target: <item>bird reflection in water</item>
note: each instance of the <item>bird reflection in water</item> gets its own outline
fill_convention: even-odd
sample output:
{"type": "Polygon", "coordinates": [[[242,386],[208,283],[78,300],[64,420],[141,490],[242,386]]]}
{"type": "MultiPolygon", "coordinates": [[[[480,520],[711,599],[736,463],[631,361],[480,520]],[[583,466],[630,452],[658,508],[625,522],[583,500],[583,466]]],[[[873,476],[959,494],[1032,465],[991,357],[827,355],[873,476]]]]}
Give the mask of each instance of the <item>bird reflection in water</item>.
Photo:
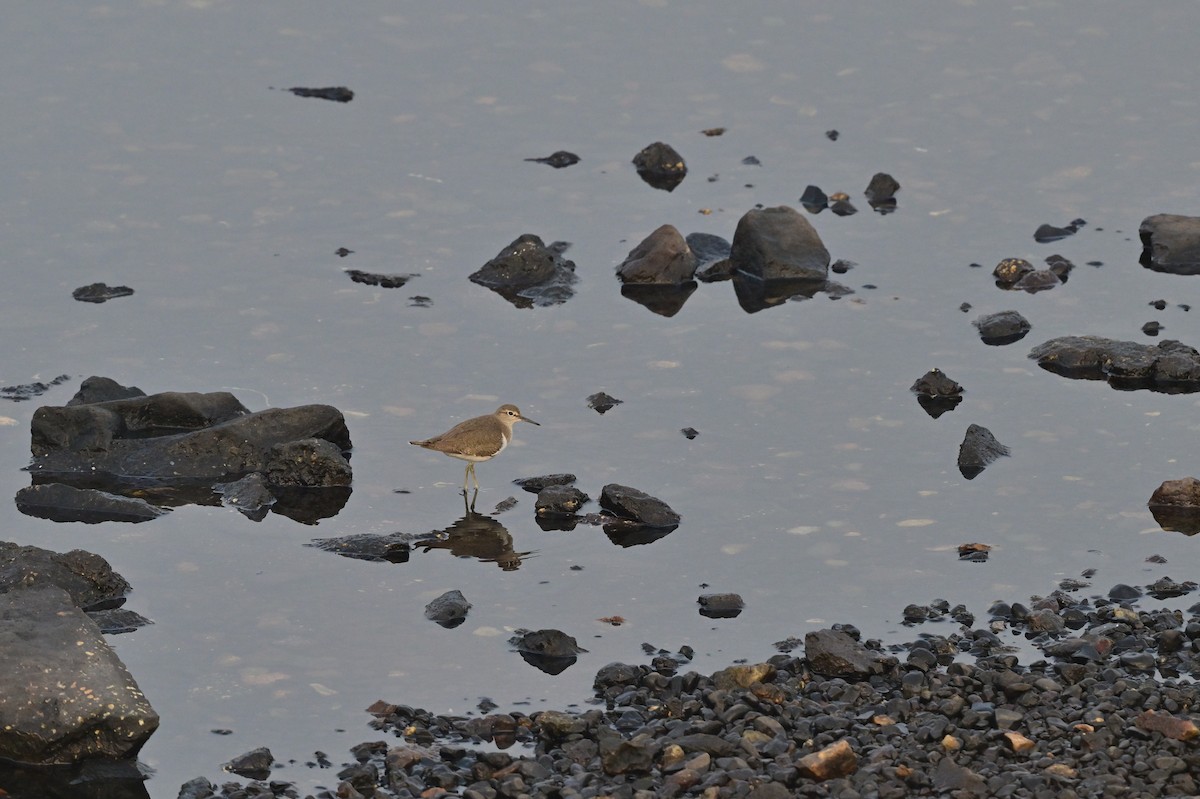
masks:
{"type": "Polygon", "coordinates": [[[455,556],[496,563],[505,571],[513,571],[519,567],[523,558],[533,555],[534,551],[518,552],[514,550],[512,536],[504,526],[490,516],[475,512],[474,507],[478,491],[474,491],[469,502],[464,491],[463,495],[465,515],[445,529],[431,534],[435,537],[421,539],[413,543],[425,552],[437,549],[445,549],[455,556]]]}

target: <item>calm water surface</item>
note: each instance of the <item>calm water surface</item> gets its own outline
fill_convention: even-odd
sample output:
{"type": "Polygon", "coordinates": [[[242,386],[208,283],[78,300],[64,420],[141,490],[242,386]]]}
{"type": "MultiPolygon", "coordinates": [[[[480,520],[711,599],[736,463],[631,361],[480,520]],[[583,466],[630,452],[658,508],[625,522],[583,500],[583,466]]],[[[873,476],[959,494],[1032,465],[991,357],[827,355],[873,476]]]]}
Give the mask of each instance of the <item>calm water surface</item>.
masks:
{"type": "MultiPolygon", "coordinates": [[[[344,410],[354,439],[355,492],[341,515],[309,527],[273,514],[258,525],[227,509],[188,506],[148,525],[60,525],[4,510],[4,538],[58,550],[82,548],[103,554],[136,588],[128,604],[156,624],[111,640],[163,719],[143,754],[157,798],[256,745],[297,764],[273,775],[309,785],[337,780],[302,765],[319,748],[341,763],[349,746],[375,737],[363,708],[377,699],[466,714],[484,697],[526,711],[586,703],[595,670],[609,661],[646,662],[640,645],[695,648],[700,671],[773,655],[772,643],[835,622],[854,622],[869,635],[907,641],[898,610],[942,596],[984,615],[993,599],[1020,600],[1095,567],[1097,593],[1116,583],[1195,577],[1194,542],[1159,530],[1144,505],[1159,482],[1194,474],[1197,400],[1063,380],[1026,359],[1030,346],[1069,333],[1140,339],[1144,322],[1161,320],[1166,336],[1197,345],[1197,279],[1151,273],[1138,266],[1137,223],[1152,212],[1197,213],[1195,6],[964,3],[833,9],[826,4],[769,2],[733,12],[726,3],[664,2],[588,4],[509,3],[504,11],[404,2],[321,4],[190,2],[12,7],[0,36],[0,76],[10,109],[0,120],[7,153],[1,202],[8,284],[0,306],[4,385],[73,374],[39,403],[64,404],[85,376],[99,373],[150,392],[231,390],[252,409],[323,402],[344,410]],[[738,218],[755,205],[794,204],[807,184],[849,193],[860,214],[810,217],[833,255],[857,264],[838,280],[855,291],[745,314],[728,284],[702,285],[675,317],[663,318],[622,297],[612,269],[645,235],[663,223],[731,238],[738,218]],[[304,546],[316,537],[443,530],[464,516],[460,463],[406,444],[511,401],[543,426],[522,426],[503,457],[480,466],[479,512],[517,495],[517,508],[495,516],[521,557],[518,569],[434,549],[395,566],[348,560],[304,546]],[[654,544],[620,549],[595,528],[543,533],[513,478],[569,470],[592,497],[609,481],[640,487],[681,512],[683,525],[654,544]],[[522,232],[570,243],[579,278],[574,298],[556,307],[520,309],[465,278],[522,232]],[[562,628],[590,652],[555,677],[528,667],[505,643],[514,628],[562,628]],[[1055,252],[1077,264],[1068,284],[1035,296],[1000,291],[989,275],[1002,257],[1041,259],[1055,252]],[[684,154],[690,174],[671,194],[643,185],[628,162],[642,147],[661,139],[684,154]],[[956,450],[969,423],[985,425],[1014,453],[969,482],[955,469],[956,450]],[[907,388],[935,365],[967,387],[963,405],[933,421],[907,388]],[[981,313],[1018,309],[1034,330],[1014,346],[984,347],[970,324],[981,313]],[[456,587],[474,604],[465,625],[448,631],[422,618],[427,601],[456,587]],[[874,215],[860,193],[877,170],[901,181],[897,213],[874,215]],[[704,619],[694,603],[706,591],[738,591],[748,606],[737,620],[704,619]],[[134,296],[94,306],[72,301],[71,289],[97,281],[133,286],[134,296]],[[347,85],[358,94],[348,105],[291,96],[285,87],[347,85]],[[343,268],[418,276],[390,291],[349,282],[343,268]],[[1035,228],[1085,218],[1080,234],[1049,246],[1033,242],[1035,228]],[[953,547],[976,540],[996,547],[987,565],[958,563],[953,547]],[[565,171],[523,161],[564,148],[583,158],[565,171]],[[601,417],[585,397],[602,389],[626,402],[601,417]]],[[[25,485],[32,402],[0,407],[6,495],[25,485]]]]}

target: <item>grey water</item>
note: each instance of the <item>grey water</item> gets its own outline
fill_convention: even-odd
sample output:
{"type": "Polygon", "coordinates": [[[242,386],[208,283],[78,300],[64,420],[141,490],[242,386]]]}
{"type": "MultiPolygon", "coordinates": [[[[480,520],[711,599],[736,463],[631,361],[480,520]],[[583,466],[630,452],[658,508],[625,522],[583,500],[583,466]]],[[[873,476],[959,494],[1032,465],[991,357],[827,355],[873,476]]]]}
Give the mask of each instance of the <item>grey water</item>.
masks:
{"type": "Polygon", "coordinates": [[[127,604],[155,624],[110,640],[163,720],[142,753],[153,797],[172,797],[193,776],[219,781],[222,762],[259,745],[287,764],[273,778],[333,786],[334,774],[305,766],[319,749],[341,764],[350,745],[377,738],[363,709],[377,699],[448,713],[477,713],[481,697],[523,712],[585,705],[596,669],[610,661],[647,662],[642,646],[694,648],[697,671],[771,656],[774,642],[840,621],[886,640],[909,640],[899,609],[939,597],[968,606],[984,624],[993,600],[1024,601],[1092,568],[1095,587],[1195,577],[1195,543],[1155,525],[1145,503],[1160,482],[1195,474],[1197,397],[1113,389],[1044,372],[1026,354],[1052,336],[1090,334],[1143,341],[1142,324],[1160,320],[1166,337],[1197,345],[1200,283],[1139,267],[1138,223],[1148,214],[1200,211],[1195,5],[952,2],[850,6],[809,3],[640,2],[455,5],[369,0],[352,4],[164,0],[147,4],[13,4],[0,28],[3,259],[0,380],[6,386],[70,373],[74,379],[29,402],[0,404],[0,495],[28,485],[29,419],[38,404],[64,404],[88,374],[154,391],[232,391],[251,409],[325,402],[345,412],[353,440],[354,492],[342,513],[309,527],[272,513],[259,524],[220,506],[187,506],[149,524],[57,524],[0,508],[4,540],[101,553],[135,588],[127,604]],[[809,216],[832,255],[856,264],[836,280],[854,291],[745,313],[727,282],[701,286],[672,318],[622,298],[613,268],[659,224],[731,238],[740,215],[757,206],[794,205],[807,184],[848,193],[859,214],[809,216]],[[480,513],[513,495],[517,507],[493,516],[520,559],[516,569],[434,548],[400,564],[353,561],[306,546],[316,537],[442,531],[463,517],[462,463],[408,445],[509,401],[535,420],[498,459],[478,465],[480,513]],[[667,502],[684,517],[678,529],[650,545],[617,547],[596,527],[545,533],[513,478],[569,471],[593,498],[611,481],[637,487],[667,502]],[[567,302],[520,309],[466,277],[523,232],[567,243],[579,278],[567,302]],[[1067,284],[1034,295],[997,289],[989,273],[1000,259],[1058,254],[1076,264],[1067,284]],[[589,652],[556,677],[527,666],[506,642],[516,628],[561,628],[589,652]],[[669,194],[642,183],[629,161],[655,140],[673,145],[687,160],[689,176],[669,194]],[[954,463],[968,424],[982,424],[1013,452],[968,482],[954,463]],[[934,421],[907,389],[935,366],[967,387],[963,404],[934,421]],[[1018,309],[1034,328],[1017,344],[985,347],[971,324],[981,313],[1018,309]],[[426,602],[456,588],[474,605],[464,625],[448,631],[422,617],[426,602]],[[895,214],[873,214],[861,192],[880,170],[901,182],[895,214]],[[747,608],[736,620],[701,617],[695,599],[708,591],[741,593],[747,608]],[[72,289],[101,280],[136,292],[100,305],[73,301],[72,289]],[[346,269],[417,276],[396,290],[350,282],[346,269]],[[349,86],[350,104],[292,96],[289,87],[349,86]],[[1072,238],[1038,245],[1035,228],[1087,220],[1072,238]],[[994,546],[987,564],[959,563],[954,548],[972,541],[994,546]],[[583,159],[565,170],[525,161],[563,149],[583,159]],[[587,407],[586,397],[603,390],[625,401],[602,416],[587,407]]]}

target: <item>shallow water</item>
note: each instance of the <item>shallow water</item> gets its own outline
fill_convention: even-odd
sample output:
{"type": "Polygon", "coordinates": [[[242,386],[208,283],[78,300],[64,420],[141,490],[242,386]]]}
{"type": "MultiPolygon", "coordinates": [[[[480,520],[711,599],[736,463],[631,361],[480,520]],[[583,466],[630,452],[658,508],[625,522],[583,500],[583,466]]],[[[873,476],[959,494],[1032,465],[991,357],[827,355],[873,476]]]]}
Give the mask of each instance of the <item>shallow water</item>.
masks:
{"type": "Polygon", "coordinates": [[[275,778],[334,785],[334,775],[299,766],[321,748],[338,764],[349,746],[375,737],[363,708],[377,699],[463,714],[484,698],[527,711],[587,702],[595,669],[611,661],[645,662],[641,646],[694,647],[699,671],[774,654],[773,642],[839,621],[888,640],[907,639],[899,609],[941,596],[981,617],[992,599],[1021,600],[1096,567],[1095,590],[1194,572],[1194,541],[1159,530],[1144,505],[1158,483],[1192,474],[1197,398],[1111,389],[1042,372],[1025,355],[1051,337],[1086,333],[1141,341],[1144,322],[1161,320],[1165,335],[1196,346],[1197,283],[1140,268],[1137,224],[1150,213],[1196,213],[1194,6],[1160,9],[1043,3],[844,8],[777,2],[737,12],[710,3],[508,4],[506,12],[368,1],[344,7],[194,2],[76,8],[39,4],[10,9],[0,37],[0,77],[14,112],[0,118],[9,164],[0,200],[9,266],[1,316],[4,385],[74,375],[38,401],[4,405],[2,493],[26,486],[30,415],[38,404],[62,404],[91,373],[151,392],[231,390],[251,409],[328,402],[345,412],[354,442],[355,491],[343,513],[310,528],[273,514],[256,525],[230,509],[188,506],[146,525],[60,525],[4,510],[4,537],[24,544],[99,552],[135,586],[128,605],[156,624],[111,640],[163,719],[143,754],[156,798],[260,744],[292,765],[275,778]],[[831,253],[857,265],[837,280],[855,291],[745,314],[728,283],[701,286],[671,319],[621,297],[612,268],[662,223],[731,238],[738,218],[755,205],[794,205],[807,184],[849,193],[858,215],[810,217],[831,253]],[[478,512],[514,495],[520,504],[495,518],[522,557],[515,570],[433,549],[399,565],[357,562],[304,546],[316,537],[443,530],[464,516],[460,462],[407,445],[511,401],[543,426],[518,426],[515,445],[479,468],[478,512]],[[596,527],[543,533],[514,478],[569,470],[593,498],[610,481],[645,489],[683,514],[681,527],[652,545],[618,548],[596,527]],[[465,278],[522,232],[567,242],[580,280],[564,305],[521,310],[465,278]],[[590,651],[557,677],[530,668],[506,644],[516,627],[564,629],[590,651]],[[1005,256],[1041,261],[1056,252],[1077,265],[1067,284],[1036,295],[997,290],[989,272],[1005,256]],[[689,176],[670,194],[643,184],[629,160],[652,141],[669,142],[688,160],[689,176]],[[907,388],[935,365],[967,387],[964,403],[938,420],[928,418],[907,388]],[[1013,453],[966,482],[954,463],[967,424],[987,426],[1013,453]],[[1018,309],[1034,326],[1023,342],[985,347],[970,323],[982,313],[1018,309]],[[456,587],[474,604],[465,625],[448,631],[422,618],[427,601],[456,587]],[[861,192],[877,170],[901,182],[896,214],[873,214],[861,192]],[[711,590],[740,592],[747,608],[737,620],[700,617],[695,598],[711,590]],[[134,287],[135,295],[97,306],[73,301],[72,289],[97,281],[134,287]],[[419,276],[398,290],[351,283],[344,269],[419,276]],[[282,88],[334,85],[356,91],[349,105],[296,97],[282,88]],[[1088,225],[1060,243],[1035,244],[1033,230],[1083,217],[1088,225]],[[977,540],[995,546],[988,564],[959,563],[954,547],[977,540]],[[582,157],[563,171],[523,161],[565,148],[582,157]],[[602,389],[625,402],[601,416],[585,397],[602,389]]]}

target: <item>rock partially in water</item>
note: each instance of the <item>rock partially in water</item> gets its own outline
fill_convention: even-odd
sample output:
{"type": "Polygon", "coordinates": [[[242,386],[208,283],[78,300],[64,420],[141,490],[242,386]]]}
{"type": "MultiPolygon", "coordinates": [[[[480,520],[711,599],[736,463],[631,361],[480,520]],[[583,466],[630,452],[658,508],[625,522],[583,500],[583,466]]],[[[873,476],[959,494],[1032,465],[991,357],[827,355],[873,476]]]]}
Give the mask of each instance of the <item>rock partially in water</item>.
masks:
{"type": "Polygon", "coordinates": [[[1166,340],[1155,345],[1116,340],[1095,336],[1068,336],[1049,340],[1031,350],[1028,356],[1045,369],[1068,378],[1106,380],[1115,388],[1130,390],[1143,388],[1163,393],[1188,393],[1200,391],[1200,351],[1174,340],[1166,340]]]}
{"type": "Polygon", "coordinates": [[[539,493],[543,489],[550,486],[561,485],[570,485],[576,481],[576,475],[567,473],[561,473],[548,475],[517,479],[512,482],[530,493],[539,493]]]}
{"type": "Polygon", "coordinates": [[[698,597],[697,601],[700,606],[699,611],[700,615],[711,618],[735,618],[740,615],[744,607],[744,602],[741,596],[735,593],[715,593],[711,594],[704,594],[698,597]]]}
{"type": "Polygon", "coordinates": [[[1139,261],[1143,266],[1152,270],[1184,275],[1200,274],[1200,217],[1166,214],[1157,214],[1146,218],[1140,223],[1139,234],[1143,248],[1139,261]]]}
{"type": "Polygon", "coordinates": [[[586,398],[589,408],[597,411],[598,413],[603,414],[620,404],[623,404],[624,401],[611,396],[604,392],[598,392],[586,398]]]}
{"type": "Polygon", "coordinates": [[[772,208],[753,209],[745,213],[738,222],[731,248],[730,259],[735,269],[763,281],[784,280],[825,281],[831,257],[813,226],[793,208],[784,205],[772,208]]]}
{"type": "Polygon", "coordinates": [[[18,490],[15,499],[16,508],[25,515],[60,522],[80,522],[88,524],[107,522],[139,523],[152,520],[170,512],[169,508],[156,506],[139,497],[128,497],[95,489],[79,488],[60,483],[48,483],[29,486],[18,490]]]}
{"type": "Polygon", "coordinates": [[[529,158],[523,159],[527,162],[534,162],[549,165],[556,169],[568,167],[577,163],[581,160],[579,156],[568,151],[562,150],[552,153],[550,156],[537,158],[529,158]]]}
{"type": "Polygon", "coordinates": [[[306,545],[354,559],[380,562],[405,563],[410,560],[414,538],[411,534],[397,532],[387,535],[369,534],[365,533],[325,539],[314,539],[306,545]]]}
{"type": "Polygon", "coordinates": [[[0,389],[0,399],[5,399],[17,402],[25,401],[43,394],[52,388],[70,379],[69,375],[63,374],[47,382],[40,381],[28,384],[5,386],[0,389]]]}
{"type": "Polygon", "coordinates": [[[590,501],[590,497],[578,488],[568,485],[555,485],[545,487],[539,492],[535,505],[535,512],[540,517],[571,516],[577,513],[582,506],[590,501]]]}
{"type": "MultiPolygon", "coordinates": [[[[125,387],[110,378],[98,376],[91,376],[82,381],[79,391],[68,401],[67,406],[86,405],[116,400],[129,399],[146,396],[145,392],[136,387],[125,387]]],[[[249,412],[237,402],[238,413],[249,412]]]]}
{"type": "Polygon", "coordinates": [[[115,298],[130,296],[135,293],[132,288],[125,286],[118,286],[110,287],[102,281],[75,289],[72,294],[73,298],[78,301],[99,304],[115,298]]]}
{"type": "Polygon", "coordinates": [[[1082,219],[1076,219],[1067,225],[1062,227],[1057,227],[1044,223],[1039,226],[1034,234],[1034,239],[1039,243],[1048,243],[1060,240],[1073,235],[1082,227],[1087,223],[1082,219]]]}
{"type": "Polygon", "coordinates": [[[77,607],[67,592],[53,585],[35,585],[0,593],[0,718],[0,759],[43,766],[72,764],[89,759],[124,760],[134,757],[158,726],[159,718],[128,671],[105,641],[96,625],[77,607]]]}
{"type": "Polygon", "coordinates": [[[691,281],[697,267],[697,259],[681,233],[672,225],[664,224],[651,233],[631,251],[626,258],[617,268],[617,275],[622,282],[629,284],[646,284],[677,285],[691,281]]]}
{"type": "Polygon", "coordinates": [[[632,162],[635,166],[640,177],[649,185],[655,188],[670,192],[680,184],[686,176],[687,168],[684,159],[674,148],[662,142],[656,142],[642,149],[634,158],[632,162]]]}
{"type": "Polygon", "coordinates": [[[800,204],[808,211],[813,214],[819,213],[828,207],[829,197],[819,187],[810,184],[806,188],[799,199],[800,204]]]}
{"type": "Polygon", "coordinates": [[[1149,508],[1156,521],[1163,530],[1181,532],[1189,536],[1200,532],[1200,480],[1191,476],[1180,479],[1164,481],[1153,493],[1148,503],[1149,508]]]}
{"type": "Polygon", "coordinates": [[[1014,284],[1027,274],[1035,271],[1035,267],[1027,260],[1019,258],[1006,258],[999,262],[992,272],[998,286],[1008,287],[1014,284]]]}
{"type": "Polygon", "coordinates": [[[414,274],[387,274],[373,273],[355,269],[347,269],[343,272],[354,282],[362,284],[384,288],[401,288],[418,275],[414,274]]]}
{"type": "Polygon", "coordinates": [[[999,458],[1010,455],[1009,448],[1001,444],[988,429],[972,423],[968,428],[959,449],[958,462],[959,471],[969,481],[982,473],[987,466],[999,458]]]}
{"type": "Polygon", "coordinates": [[[1014,290],[1023,290],[1029,293],[1035,293],[1059,286],[1063,281],[1057,273],[1049,269],[1031,271],[1025,274],[1015,283],[1010,287],[1014,290]]]}
{"type": "Polygon", "coordinates": [[[222,766],[225,770],[250,779],[259,780],[264,780],[268,778],[275,758],[267,747],[259,747],[242,754],[232,759],[222,766]]]}
{"type": "Polygon", "coordinates": [[[698,269],[710,266],[728,258],[731,250],[731,243],[723,238],[713,234],[698,232],[693,232],[686,236],[685,241],[696,259],[698,269]]]}
{"type": "Polygon", "coordinates": [[[87,612],[121,606],[131,589],[130,585],[120,574],[116,573],[102,556],[81,549],[60,553],[33,546],[22,546],[15,543],[0,541],[0,593],[36,586],[52,585],[66,591],[75,605],[87,612]]]}
{"type": "Polygon", "coordinates": [[[460,590],[455,589],[444,593],[427,604],[425,608],[425,617],[448,629],[460,626],[466,619],[468,611],[472,606],[466,599],[460,590]]]}
{"type": "Polygon", "coordinates": [[[901,187],[897,180],[889,174],[880,172],[875,174],[871,179],[864,193],[871,207],[878,213],[887,214],[896,210],[897,204],[895,195],[901,187]]]}
{"type": "Polygon", "coordinates": [[[935,368],[918,378],[909,390],[917,394],[918,403],[927,414],[935,419],[957,407],[962,401],[963,387],[940,370],[935,368]]]}
{"type": "Polygon", "coordinates": [[[222,497],[222,504],[235,509],[253,521],[262,521],[273,504],[278,500],[271,491],[264,476],[260,473],[254,473],[234,482],[214,484],[213,490],[222,497]]]}
{"type": "Polygon", "coordinates": [[[604,486],[598,503],[620,520],[626,520],[645,527],[674,528],[679,524],[681,517],[663,501],[637,489],[617,484],[609,484],[604,486]]]}
{"type": "Polygon", "coordinates": [[[804,641],[805,657],[814,673],[826,677],[839,677],[851,679],[862,679],[891,672],[899,664],[896,658],[868,648],[845,632],[832,629],[822,629],[806,633],[804,641]]]}
{"type": "Polygon", "coordinates": [[[516,239],[469,277],[472,282],[490,288],[518,308],[545,307],[563,303],[574,295],[573,285],[576,281],[575,263],[562,257],[569,245],[563,242],[556,242],[548,246],[535,234],[523,234],[516,239]]]}
{"type": "Polygon", "coordinates": [[[1015,310],[1008,310],[981,316],[972,323],[978,329],[981,341],[990,346],[1003,346],[1021,340],[1031,329],[1031,325],[1025,317],[1015,310]]]}
{"type": "Polygon", "coordinates": [[[559,674],[577,661],[577,655],[588,651],[579,646],[575,638],[555,629],[542,629],[536,631],[518,630],[510,642],[526,662],[544,672],[552,675],[559,674]]]}
{"type": "Polygon", "coordinates": [[[349,103],[354,97],[354,92],[346,87],[331,87],[315,88],[293,87],[286,90],[299,97],[323,99],[341,103],[349,103]]]}

